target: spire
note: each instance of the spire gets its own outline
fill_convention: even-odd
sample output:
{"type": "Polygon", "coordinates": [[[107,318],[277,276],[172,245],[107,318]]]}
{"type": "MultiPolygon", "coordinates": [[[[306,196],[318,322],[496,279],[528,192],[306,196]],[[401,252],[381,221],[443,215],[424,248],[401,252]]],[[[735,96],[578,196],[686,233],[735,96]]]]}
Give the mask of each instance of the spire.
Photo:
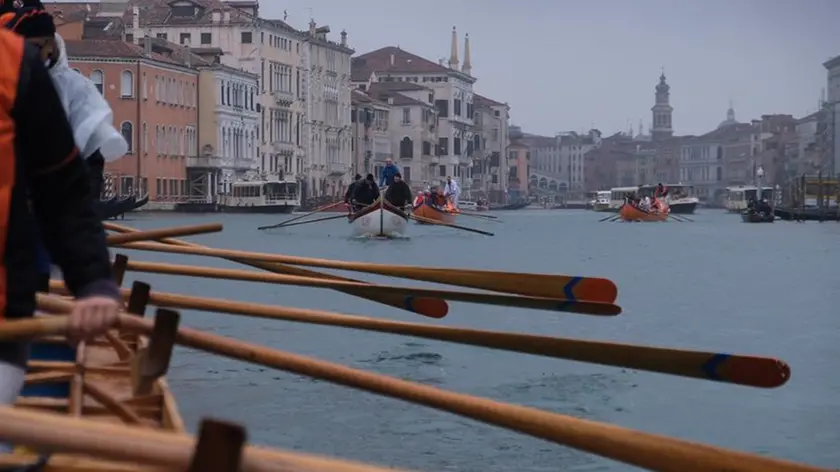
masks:
{"type": "Polygon", "coordinates": [[[462,71],[464,74],[471,75],[471,61],[470,42],[469,35],[468,32],[465,36],[464,45],[464,60],[462,68],[462,71]]]}
{"type": "Polygon", "coordinates": [[[456,28],[454,25],[452,29],[451,40],[451,51],[449,61],[449,67],[452,69],[457,69],[459,62],[458,57],[457,34],[456,28]]]}
{"type": "Polygon", "coordinates": [[[644,136],[643,121],[641,117],[639,120],[639,128],[638,135],[640,136],[644,136]]]}
{"type": "Polygon", "coordinates": [[[727,121],[733,123],[736,121],[735,116],[735,112],[733,102],[730,98],[729,103],[729,107],[727,111],[727,121]]]}

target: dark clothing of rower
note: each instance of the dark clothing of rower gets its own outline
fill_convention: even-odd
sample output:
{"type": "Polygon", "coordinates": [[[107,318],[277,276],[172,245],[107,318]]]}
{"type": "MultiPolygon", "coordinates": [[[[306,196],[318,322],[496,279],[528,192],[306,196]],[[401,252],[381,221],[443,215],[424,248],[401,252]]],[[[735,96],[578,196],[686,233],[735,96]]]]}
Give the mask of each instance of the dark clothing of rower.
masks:
{"type": "Polygon", "coordinates": [[[406,182],[402,179],[401,174],[398,172],[393,175],[393,182],[387,189],[385,195],[385,199],[392,205],[401,209],[409,205],[413,201],[412,191],[406,182]]]}
{"type": "Polygon", "coordinates": [[[358,183],[362,180],[362,176],[359,174],[354,175],[354,181],[349,185],[344,196],[344,204],[350,204],[352,198],[356,187],[358,183]]]}
{"type": "Polygon", "coordinates": [[[353,198],[353,204],[355,209],[356,209],[373,204],[380,196],[380,192],[378,187],[375,182],[372,174],[368,174],[365,180],[357,183],[354,189],[353,198]]]}

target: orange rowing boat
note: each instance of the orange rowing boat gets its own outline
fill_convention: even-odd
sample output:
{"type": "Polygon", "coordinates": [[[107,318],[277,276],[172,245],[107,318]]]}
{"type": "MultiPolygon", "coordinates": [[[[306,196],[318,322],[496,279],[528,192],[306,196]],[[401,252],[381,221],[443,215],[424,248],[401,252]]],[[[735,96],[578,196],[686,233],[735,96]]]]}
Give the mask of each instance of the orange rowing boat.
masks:
{"type": "MultiPolygon", "coordinates": [[[[421,204],[413,208],[413,214],[421,218],[451,224],[455,222],[456,217],[455,212],[444,211],[424,203],[421,204]]],[[[422,223],[420,221],[416,220],[418,223],[422,223]]]]}
{"type": "Polygon", "coordinates": [[[669,216],[669,209],[666,204],[663,209],[659,211],[647,212],[628,204],[626,204],[621,207],[619,214],[621,221],[630,221],[651,222],[666,221],[669,216]]]}

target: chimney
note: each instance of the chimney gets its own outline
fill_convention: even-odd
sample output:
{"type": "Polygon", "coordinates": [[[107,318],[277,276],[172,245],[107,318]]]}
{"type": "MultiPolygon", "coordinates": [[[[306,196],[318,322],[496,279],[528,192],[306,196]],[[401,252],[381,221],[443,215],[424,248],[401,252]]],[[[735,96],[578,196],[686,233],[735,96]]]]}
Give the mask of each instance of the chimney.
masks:
{"type": "Polygon", "coordinates": [[[231,14],[229,10],[225,10],[224,13],[224,23],[230,23],[231,18],[231,14]]]}
{"type": "Polygon", "coordinates": [[[341,39],[341,43],[340,41],[341,46],[346,47],[347,47],[347,34],[346,30],[342,30],[342,32],[340,33],[341,39]]]}
{"type": "Polygon", "coordinates": [[[454,25],[452,29],[451,44],[451,51],[449,61],[449,67],[453,69],[457,69],[459,63],[458,56],[457,37],[457,33],[456,28],[454,25]]]}
{"type": "Polygon", "coordinates": [[[387,99],[387,103],[390,105],[394,105],[394,98],[392,97],[388,97],[387,99]]]}
{"type": "Polygon", "coordinates": [[[466,34],[464,44],[464,60],[462,68],[462,72],[467,75],[471,75],[471,62],[470,41],[469,36],[470,35],[466,34]]]}
{"type": "Polygon", "coordinates": [[[317,25],[313,18],[312,20],[311,18],[309,25],[309,35],[313,37],[316,35],[316,27],[317,25]]]}
{"type": "Polygon", "coordinates": [[[132,9],[132,24],[133,32],[135,32],[139,31],[140,27],[140,18],[139,7],[135,6],[132,9]]]}
{"type": "Polygon", "coordinates": [[[390,61],[390,65],[392,68],[395,64],[395,56],[392,52],[392,54],[390,54],[389,63],[390,61]]]}
{"type": "Polygon", "coordinates": [[[145,43],[144,44],[144,51],[146,56],[149,57],[152,55],[152,39],[149,35],[144,38],[145,43]]]}

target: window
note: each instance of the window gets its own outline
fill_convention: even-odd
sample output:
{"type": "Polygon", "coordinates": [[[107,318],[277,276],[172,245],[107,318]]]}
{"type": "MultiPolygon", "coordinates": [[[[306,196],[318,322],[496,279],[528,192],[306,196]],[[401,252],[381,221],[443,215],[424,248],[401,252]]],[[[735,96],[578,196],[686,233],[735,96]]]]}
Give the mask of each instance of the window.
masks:
{"type": "Polygon", "coordinates": [[[403,108],[402,111],[402,125],[406,125],[411,123],[411,112],[410,108],[403,108]]]}
{"type": "Polygon", "coordinates": [[[251,44],[252,42],[252,33],[250,32],[242,32],[241,35],[241,43],[246,44],[251,44]]]}
{"type": "Polygon", "coordinates": [[[435,103],[438,112],[438,116],[443,118],[448,117],[449,104],[448,100],[436,100],[435,103]]]}
{"type": "Polygon", "coordinates": [[[455,116],[461,116],[461,104],[462,106],[461,100],[457,99],[453,101],[453,112],[455,116]]]}
{"type": "Polygon", "coordinates": [[[132,72],[127,70],[121,71],[120,94],[122,98],[130,98],[134,96],[134,78],[132,72]]]}
{"type": "Polygon", "coordinates": [[[431,155],[431,153],[432,143],[428,142],[429,141],[424,141],[422,144],[422,155],[427,156],[431,155]]]}
{"type": "Polygon", "coordinates": [[[192,36],[191,33],[180,33],[179,37],[179,41],[181,45],[190,45],[192,40],[191,39],[192,36]]]}
{"type": "Polygon", "coordinates": [[[143,121],[142,128],[142,149],[144,153],[148,153],[148,134],[147,123],[143,121]]]}
{"type": "Polygon", "coordinates": [[[210,33],[201,33],[200,38],[200,43],[203,45],[210,45],[212,42],[212,34],[210,33]]]}
{"type": "Polygon", "coordinates": [[[408,137],[404,137],[400,142],[400,158],[405,158],[409,159],[413,157],[413,144],[412,140],[408,137]]]}
{"type": "Polygon", "coordinates": [[[148,85],[145,71],[142,75],[141,88],[142,86],[142,99],[147,101],[148,97],[148,85]]]}
{"type": "Polygon", "coordinates": [[[410,184],[411,180],[411,168],[409,167],[403,167],[402,172],[403,179],[405,182],[410,184]]]}
{"type": "Polygon", "coordinates": [[[125,36],[125,42],[128,43],[134,43],[134,35],[130,33],[127,33],[125,36]]]}
{"type": "Polygon", "coordinates": [[[440,156],[444,155],[442,156],[448,155],[448,149],[449,145],[448,138],[446,137],[440,137],[438,143],[438,147],[436,155],[440,156]]]}
{"type": "Polygon", "coordinates": [[[461,155],[461,139],[457,137],[453,139],[453,153],[456,155],[461,155]]]}
{"type": "Polygon", "coordinates": [[[91,74],[90,79],[101,94],[105,93],[104,92],[104,73],[100,70],[94,70],[91,74]]]}
{"type": "Polygon", "coordinates": [[[442,177],[446,176],[446,166],[444,165],[440,165],[439,168],[439,176],[442,177]]]}
{"type": "Polygon", "coordinates": [[[123,137],[126,141],[128,145],[128,152],[132,153],[134,149],[133,136],[133,126],[131,122],[126,121],[121,124],[120,130],[123,137]]]}

